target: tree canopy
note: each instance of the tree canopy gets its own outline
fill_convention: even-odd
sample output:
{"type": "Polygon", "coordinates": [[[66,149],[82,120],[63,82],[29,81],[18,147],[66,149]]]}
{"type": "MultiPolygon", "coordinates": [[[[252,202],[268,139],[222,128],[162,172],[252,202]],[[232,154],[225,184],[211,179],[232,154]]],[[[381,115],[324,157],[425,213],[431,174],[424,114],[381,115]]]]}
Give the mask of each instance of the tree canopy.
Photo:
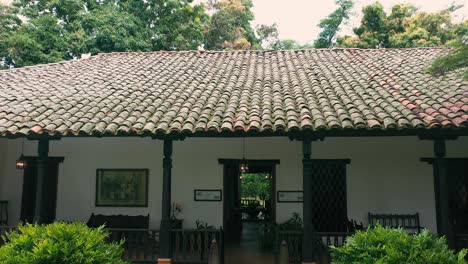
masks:
{"type": "Polygon", "coordinates": [[[270,174],[260,174],[248,173],[242,175],[241,188],[241,193],[242,197],[258,198],[262,200],[268,200],[270,197],[270,184],[271,180],[268,178],[270,174]]]}
{"type": "Polygon", "coordinates": [[[406,4],[396,5],[392,7],[391,13],[387,15],[379,1],[365,7],[362,10],[363,15],[360,26],[353,29],[355,36],[339,36],[337,40],[338,46],[342,47],[361,48],[401,48],[424,47],[447,46],[453,47],[451,54],[435,61],[429,72],[435,75],[440,75],[453,70],[465,68],[464,78],[468,80],[468,61],[467,57],[468,53],[466,39],[468,35],[468,22],[464,21],[459,23],[452,23],[452,13],[461,6],[452,6],[444,10],[435,13],[419,12],[414,6],[406,4]]]}
{"type": "Polygon", "coordinates": [[[319,34],[317,40],[315,40],[314,45],[315,48],[329,48],[333,46],[335,39],[337,34],[340,29],[340,25],[349,18],[350,13],[353,6],[353,0],[336,0],[336,3],[339,7],[332,13],[326,18],[321,20],[318,26],[323,30],[319,34]]]}
{"type": "Polygon", "coordinates": [[[194,4],[192,0],[14,0],[12,7],[0,4],[0,67],[17,67],[77,58],[84,54],[94,54],[107,52],[171,50],[193,50],[198,49],[221,50],[271,49],[276,50],[291,49],[344,47],[357,48],[398,48],[444,46],[454,46],[453,51],[449,56],[437,61],[429,71],[434,74],[443,74],[448,71],[467,67],[466,52],[466,38],[468,30],[468,22],[454,23],[451,14],[460,7],[453,6],[436,13],[419,12],[414,6],[406,4],[394,5],[388,15],[379,1],[362,8],[362,18],[359,25],[353,29],[354,36],[339,36],[340,28],[350,17],[353,4],[353,0],[336,0],[337,9],[319,22],[321,31],[312,45],[308,44],[303,45],[292,39],[280,39],[277,25],[258,25],[253,29],[252,24],[254,18],[252,0],[207,0],[199,4],[194,4]]]}

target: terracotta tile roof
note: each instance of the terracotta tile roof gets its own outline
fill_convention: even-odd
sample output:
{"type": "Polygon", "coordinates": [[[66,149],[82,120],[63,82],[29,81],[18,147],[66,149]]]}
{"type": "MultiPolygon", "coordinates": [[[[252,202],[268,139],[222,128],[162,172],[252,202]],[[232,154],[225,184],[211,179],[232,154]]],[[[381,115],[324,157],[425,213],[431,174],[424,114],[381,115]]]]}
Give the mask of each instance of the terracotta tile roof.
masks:
{"type": "Polygon", "coordinates": [[[294,131],[331,131],[398,130],[442,128],[457,129],[468,127],[468,85],[454,73],[439,79],[430,76],[424,71],[434,58],[445,54],[447,50],[436,48],[414,49],[388,49],[370,50],[348,49],[281,51],[201,52],[111,53],[74,61],[0,71],[0,136],[18,136],[44,134],[59,136],[86,135],[91,136],[140,135],[154,136],[175,133],[189,134],[227,133],[239,131],[288,134],[294,131]]]}

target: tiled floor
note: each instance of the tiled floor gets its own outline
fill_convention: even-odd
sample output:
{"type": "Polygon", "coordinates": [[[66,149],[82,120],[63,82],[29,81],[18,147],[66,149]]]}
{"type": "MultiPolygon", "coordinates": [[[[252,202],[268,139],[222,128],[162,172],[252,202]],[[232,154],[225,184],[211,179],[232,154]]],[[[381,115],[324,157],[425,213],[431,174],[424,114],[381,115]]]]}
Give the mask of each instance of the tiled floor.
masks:
{"type": "Polygon", "coordinates": [[[258,223],[243,223],[243,227],[242,238],[240,244],[234,245],[227,245],[225,252],[225,264],[274,264],[274,255],[265,253],[259,252],[258,248],[257,239],[257,235],[258,223]]]}

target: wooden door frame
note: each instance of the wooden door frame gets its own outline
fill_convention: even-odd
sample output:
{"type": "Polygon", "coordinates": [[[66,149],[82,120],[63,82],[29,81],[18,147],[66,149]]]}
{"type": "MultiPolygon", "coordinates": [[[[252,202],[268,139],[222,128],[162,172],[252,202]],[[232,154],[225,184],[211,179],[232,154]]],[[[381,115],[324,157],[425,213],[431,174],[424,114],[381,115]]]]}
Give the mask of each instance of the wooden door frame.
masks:
{"type": "MultiPolygon", "coordinates": [[[[58,187],[60,167],[60,163],[64,163],[64,157],[48,157],[48,162],[53,162],[57,164],[57,179],[55,188],[57,191],[54,195],[54,200],[53,202],[56,208],[57,201],[58,187]]],[[[26,200],[24,192],[25,188],[24,183],[25,185],[25,179],[24,181],[26,170],[24,170],[23,173],[22,178],[23,176],[23,182],[21,198],[21,206],[20,217],[24,217],[24,208],[26,200]]],[[[26,162],[26,166],[28,166],[28,164],[35,163],[39,157],[35,156],[25,156],[24,159],[26,162]]],[[[33,197],[34,197],[37,190],[35,189],[38,187],[34,186],[33,185],[34,190],[33,191],[33,197]]],[[[34,183],[36,185],[37,183],[35,180],[34,183]]],[[[55,212],[54,214],[54,219],[55,217],[55,212]]]]}
{"type": "MultiPolygon", "coordinates": [[[[247,163],[252,166],[261,166],[270,167],[271,169],[272,184],[271,185],[271,206],[272,210],[271,221],[276,222],[276,166],[280,164],[280,159],[268,159],[262,160],[250,159],[246,159],[247,163]]],[[[218,159],[219,164],[223,165],[223,227],[225,227],[227,219],[226,218],[226,193],[228,192],[224,191],[227,174],[226,165],[231,165],[238,166],[245,160],[239,159],[218,159]]]]}

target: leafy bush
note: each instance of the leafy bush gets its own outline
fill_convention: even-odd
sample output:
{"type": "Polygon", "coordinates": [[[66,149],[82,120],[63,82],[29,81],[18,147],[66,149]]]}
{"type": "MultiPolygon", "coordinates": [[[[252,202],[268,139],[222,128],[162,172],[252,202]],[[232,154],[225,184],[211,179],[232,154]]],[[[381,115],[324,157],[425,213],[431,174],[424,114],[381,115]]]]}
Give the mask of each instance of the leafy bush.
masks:
{"type": "Polygon", "coordinates": [[[291,218],[290,218],[284,222],[278,225],[279,229],[280,230],[297,231],[302,229],[303,222],[301,218],[297,212],[296,212],[292,214],[291,218]]]}
{"type": "Polygon", "coordinates": [[[102,228],[92,229],[81,223],[64,223],[61,222],[48,225],[27,225],[19,226],[17,231],[11,233],[3,237],[7,243],[0,248],[0,263],[5,264],[111,264],[126,264],[120,259],[123,253],[122,244],[112,243],[106,243],[107,234],[102,228]]]}
{"type": "Polygon", "coordinates": [[[364,231],[357,231],[356,234],[348,238],[344,246],[340,248],[332,248],[332,263],[337,264],[359,263],[360,264],[400,264],[404,263],[419,264],[466,264],[465,258],[466,250],[461,251],[457,256],[453,251],[449,250],[446,244],[445,238],[439,238],[434,234],[432,234],[425,230],[420,234],[416,235],[411,235],[400,229],[389,229],[378,226],[364,231]]]}

